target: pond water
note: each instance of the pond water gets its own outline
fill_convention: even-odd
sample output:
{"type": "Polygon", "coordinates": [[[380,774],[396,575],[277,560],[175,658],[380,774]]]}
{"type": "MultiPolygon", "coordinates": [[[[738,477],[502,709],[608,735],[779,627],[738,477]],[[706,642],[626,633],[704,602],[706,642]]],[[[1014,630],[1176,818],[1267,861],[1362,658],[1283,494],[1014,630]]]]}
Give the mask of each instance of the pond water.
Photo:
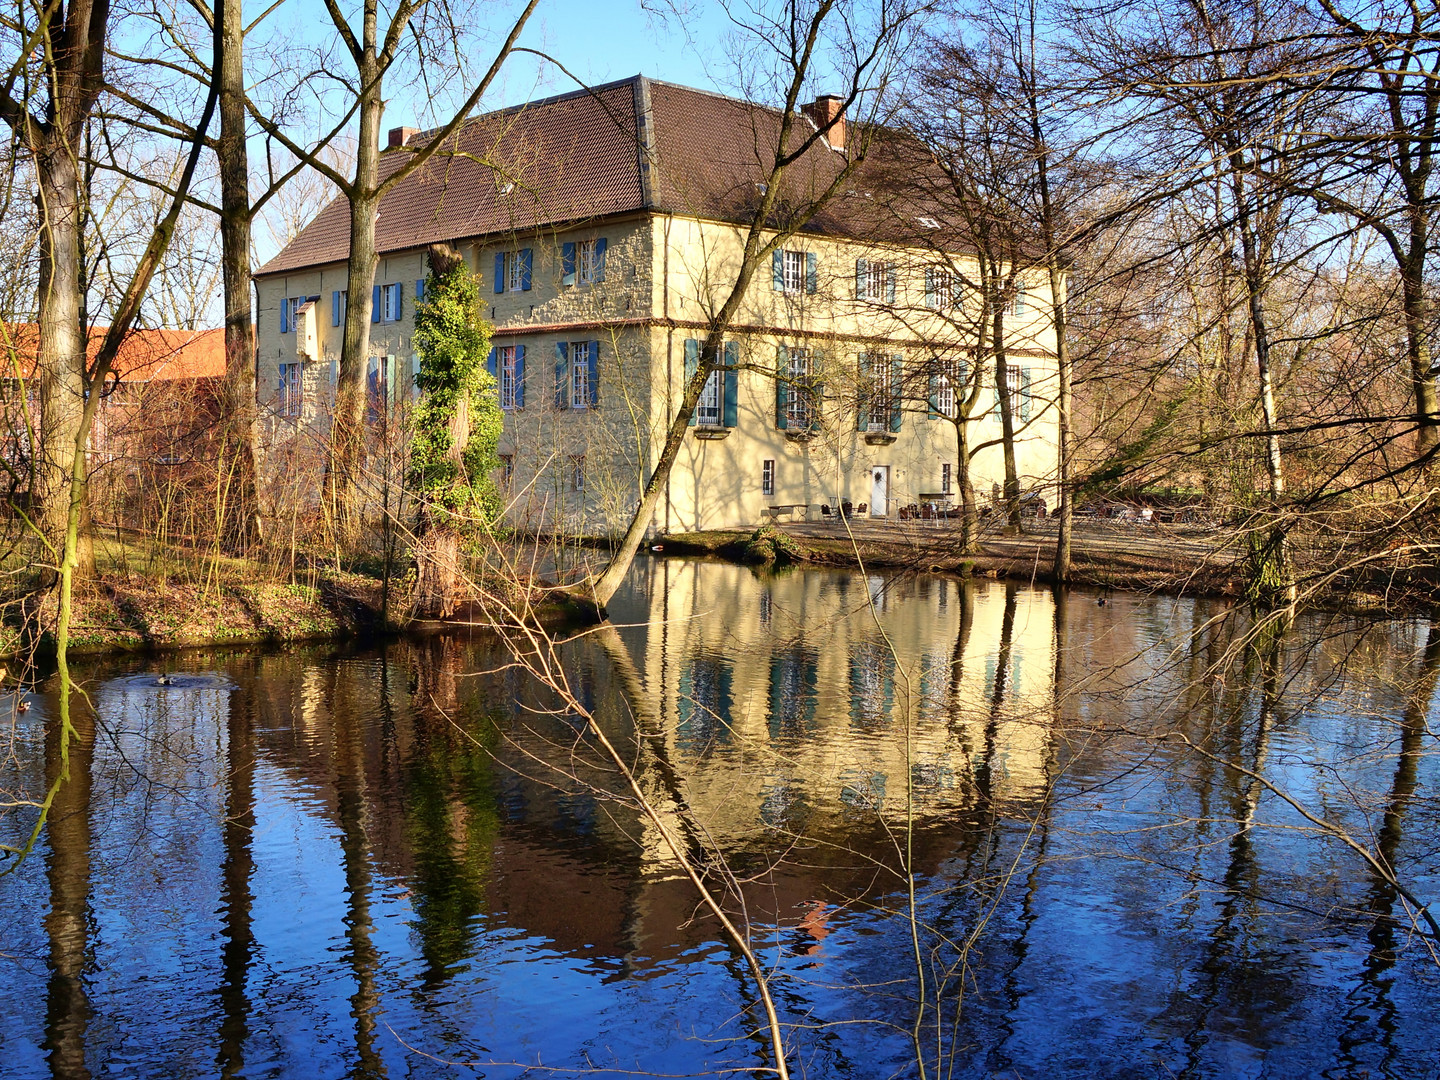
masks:
{"type": "MultiPolygon", "coordinates": [[[[1440,961],[1412,904],[1440,899],[1440,780],[1432,706],[1440,639],[1425,623],[1366,624],[1319,614],[1247,648],[1238,615],[1208,601],[1029,589],[1015,584],[809,571],[769,576],[718,563],[642,559],[613,609],[619,632],[587,635],[555,653],[570,702],[519,668],[496,638],[443,636],[359,648],[190,654],[81,669],[94,710],[75,704],[82,739],[34,853],[0,881],[0,1075],[7,1077],[472,1077],[731,1074],[773,1066],[752,974],[686,877],[665,835],[680,837],[766,965],[794,1077],[1433,1077],[1440,1074],[1440,961]],[[582,720],[592,712],[657,812],[646,817],[582,720]]],[[[42,685],[21,713],[0,697],[6,729],[0,843],[21,844],[36,820],[28,806],[61,773],[53,693],[42,685]]]]}

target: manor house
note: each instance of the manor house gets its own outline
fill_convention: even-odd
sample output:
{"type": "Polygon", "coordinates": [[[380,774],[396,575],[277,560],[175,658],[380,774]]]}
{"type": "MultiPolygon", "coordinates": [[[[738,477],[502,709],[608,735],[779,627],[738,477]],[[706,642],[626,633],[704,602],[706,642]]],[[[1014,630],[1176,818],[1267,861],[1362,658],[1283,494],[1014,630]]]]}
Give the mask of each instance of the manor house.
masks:
{"type": "MultiPolygon", "coordinates": [[[[764,192],[781,116],[774,110],[707,92],[636,77],[476,117],[447,148],[389,192],[380,208],[369,380],[372,422],[400,431],[418,363],[410,344],[415,304],[423,295],[427,246],[441,241],[461,251],[478,275],[494,335],[490,366],[505,419],[502,480],[516,524],[599,533],[623,528],[661,448],[704,337],[707,318],[735,284],[747,227],[764,192]]],[[[905,508],[958,501],[955,408],[977,357],[965,313],[979,310],[967,283],[981,276],[939,208],[913,193],[914,163],[874,152],[839,192],[776,252],[751,284],[724,348],[725,368],[712,375],[653,524],[660,533],[753,524],[771,516],[812,516],[847,502],[874,517],[895,516],[905,508]]],[[[348,209],[338,198],[257,274],[259,382],[277,437],[323,437],[341,346],[347,285],[348,209]]],[[[1007,267],[1006,366],[1022,487],[1039,489],[1054,475],[1056,458],[1055,361],[1049,289],[1043,268],[1007,267]]],[[[791,213],[837,176],[851,151],[841,117],[787,175],[778,213],[791,213]]],[[[987,370],[983,403],[968,428],[976,492],[987,503],[1002,479],[1000,397],[987,370]]],[[[812,134],[839,112],[838,98],[820,98],[796,120],[812,134]]],[[[399,127],[380,160],[390,168],[425,136],[399,127]]]]}

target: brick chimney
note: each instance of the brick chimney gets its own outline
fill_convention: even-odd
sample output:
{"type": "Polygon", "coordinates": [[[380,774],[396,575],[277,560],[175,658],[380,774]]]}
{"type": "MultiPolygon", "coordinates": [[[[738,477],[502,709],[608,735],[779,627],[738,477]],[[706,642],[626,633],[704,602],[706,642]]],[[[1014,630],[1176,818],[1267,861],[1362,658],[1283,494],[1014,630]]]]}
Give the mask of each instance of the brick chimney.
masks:
{"type": "Polygon", "coordinates": [[[841,98],[834,95],[821,95],[812,104],[802,107],[802,111],[811,118],[818,128],[823,128],[833,117],[835,122],[829,130],[827,137],[830,144],[835,150],[844,150],[846,143],[846,127],[841,98]]]}
{"type": "Polygon", "coordinates": [[[418,132],[418,129],[410,127],[391,128],[388,133],[388,148],[392,148],[408,146],[410,142],[418,132]]]}

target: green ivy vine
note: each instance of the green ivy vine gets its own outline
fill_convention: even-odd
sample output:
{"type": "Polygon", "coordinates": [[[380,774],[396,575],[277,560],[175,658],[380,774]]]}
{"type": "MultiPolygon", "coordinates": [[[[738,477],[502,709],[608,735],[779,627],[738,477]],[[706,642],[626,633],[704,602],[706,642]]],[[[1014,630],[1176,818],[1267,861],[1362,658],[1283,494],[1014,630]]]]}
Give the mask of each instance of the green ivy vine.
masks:
{"type": "Polygon", "coordinates": [[[413,434],[408,481],[417,502],[432,524],[467,532],[496,521],[503,503],[493,477],[500,464],[497,452],[503,421],[494,380],[485,366],[493,327],[480,315],[480,292],[477,278],[462,261],[439,275],[433,269],[426,280],[424,299],[416,304],[413,344],[421,362],[416,384],[421,392],[413,413],[413,434]],[[451,425],[463,401],[468,404],[469,438],[457,457],[453,453],[451,425]]]}

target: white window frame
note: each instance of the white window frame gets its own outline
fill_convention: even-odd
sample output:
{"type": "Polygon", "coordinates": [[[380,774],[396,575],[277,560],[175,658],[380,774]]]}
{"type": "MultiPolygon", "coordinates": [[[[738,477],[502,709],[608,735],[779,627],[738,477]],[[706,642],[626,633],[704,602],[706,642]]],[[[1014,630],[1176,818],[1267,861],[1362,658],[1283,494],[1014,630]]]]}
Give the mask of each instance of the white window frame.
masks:
{"type": "Polygon", "coordinates": [[[883,262],[871,261],[866,264],[861,299],[868,302],[881,303],[885,302],[886,296],[886,284],[891,264],[883,262]]]}
{"type": "Polygon", "coordinates": [[[784,293],[805,293],[807,284],[807,260],[805,251],[784,249],[782,255],[782,288],[784,293]]]}
{"type": "Polygon", "coordinates": [[[596,240],[583,240],[576,243],[575,253],[576,263],[576,280],[579,285],[591,285],[597,281],[599,269],[596,240]]]}
{"type": "Polygon", "coordinates": [[[868,356],[869,366],[868,406],[866,415],[867,428],[879,426],[881,431],[889,431],[894,412],[892,403],[894,398],[893,387],[894,376],[891,356],[883,354],[868,356]]]}
{"type": "Polygon", "coordinates": [[[299,362],[283,363],[279,365],[279,380],[280,384],[277,405],[277,412],[280,416],[290,418],[298,417],[301,413],[303,401],[303,364],[299,362]]]}
{"type": "Polygon", "coordinates": [[[520,251],[505,252],[504,260],[505,274],[505,292],[512,292],[523,291],[523,282],[524,272],[523,263],[520,257],[520,251]]]}
{"type": "Polygon", "coordinates": [[[952,419],[957,415],[957,388],[955,384],[954,372],[947,366],[943,367],[938,376],[935,397],[935,411],[941,416],[952,419]]]}
{"type": "Polygon", "coordinates": [[[1006,382],[1009,393],[1011,415],[1013,419],[1019,419],[1021,412],[1022,370],[1021,366],[1007,363],[1005,366],[1006,382]]]}
{"type": "Polygon", "coordinates": [[[381,321],[386,323],[399,321],[400,293],[402,287],[398,284],[388,284],[381,287],[381,321]]]}
{"type": "Polygon", "coordinates": [[[569,342],[569,393],[570,409],[588,409],[590,405],[589,364],[590,343],[586,341],[569,342]]]}
{"type": "Polygon", "coordinates": [[[943,310],[957,306],[957,298],[956,277],[948,268],[938,267],[932,270],[933,305],[936,310],[943,310]]]}
{"type": "Polygon", "coordinates": [[[721,389],[722,372],[717,369],[710,373],[697,403],[695,415],[697,426],[720,427],[723,420],[723,403],[721,389]]]}
{"type": "Polygon", "coordinates": [[[813,373],[813,353],[808,347],[788,348],[787,358],[789,367],[790,386],[786,397],[786,423],[789,430],[802,431],[811,428],[814,418],[813,390],[810,383],[813,373]]]}
{"type": "Polygon", "coordinates": [[[499,384],[499,402],[501,410],[510,411],[515,409],[516,391],[516,346],[498,346],[496,358],[497,373],[499,384]]]}
{"type": "Polygon", "coordinates": [[[585,490],[585,454],[569,456],[569,462],[571,474],[570,479],[570,487],[573,492],[584,494],[585,490]]]}
{"type": "Polygon", "coordinates": [[[306,297],[287,297],[281,301],[286,307],[286,317],[287,333],[297,333],[297,317],[299,309],[306,297]]]}
{"type": "Polygon", "coordinates": [[[775,459],[764,459],[762,463],[762,495],[773,497],[775,493],[775,459]]]}
{"type": "Polygon", "coordinates": [[[1022,280],[1016,280],[1015,285],[1015,290],[1006,306],[1006,314],[1017,316],[1025,313],[1027,298],[1026,283],[1022,280]]]}

